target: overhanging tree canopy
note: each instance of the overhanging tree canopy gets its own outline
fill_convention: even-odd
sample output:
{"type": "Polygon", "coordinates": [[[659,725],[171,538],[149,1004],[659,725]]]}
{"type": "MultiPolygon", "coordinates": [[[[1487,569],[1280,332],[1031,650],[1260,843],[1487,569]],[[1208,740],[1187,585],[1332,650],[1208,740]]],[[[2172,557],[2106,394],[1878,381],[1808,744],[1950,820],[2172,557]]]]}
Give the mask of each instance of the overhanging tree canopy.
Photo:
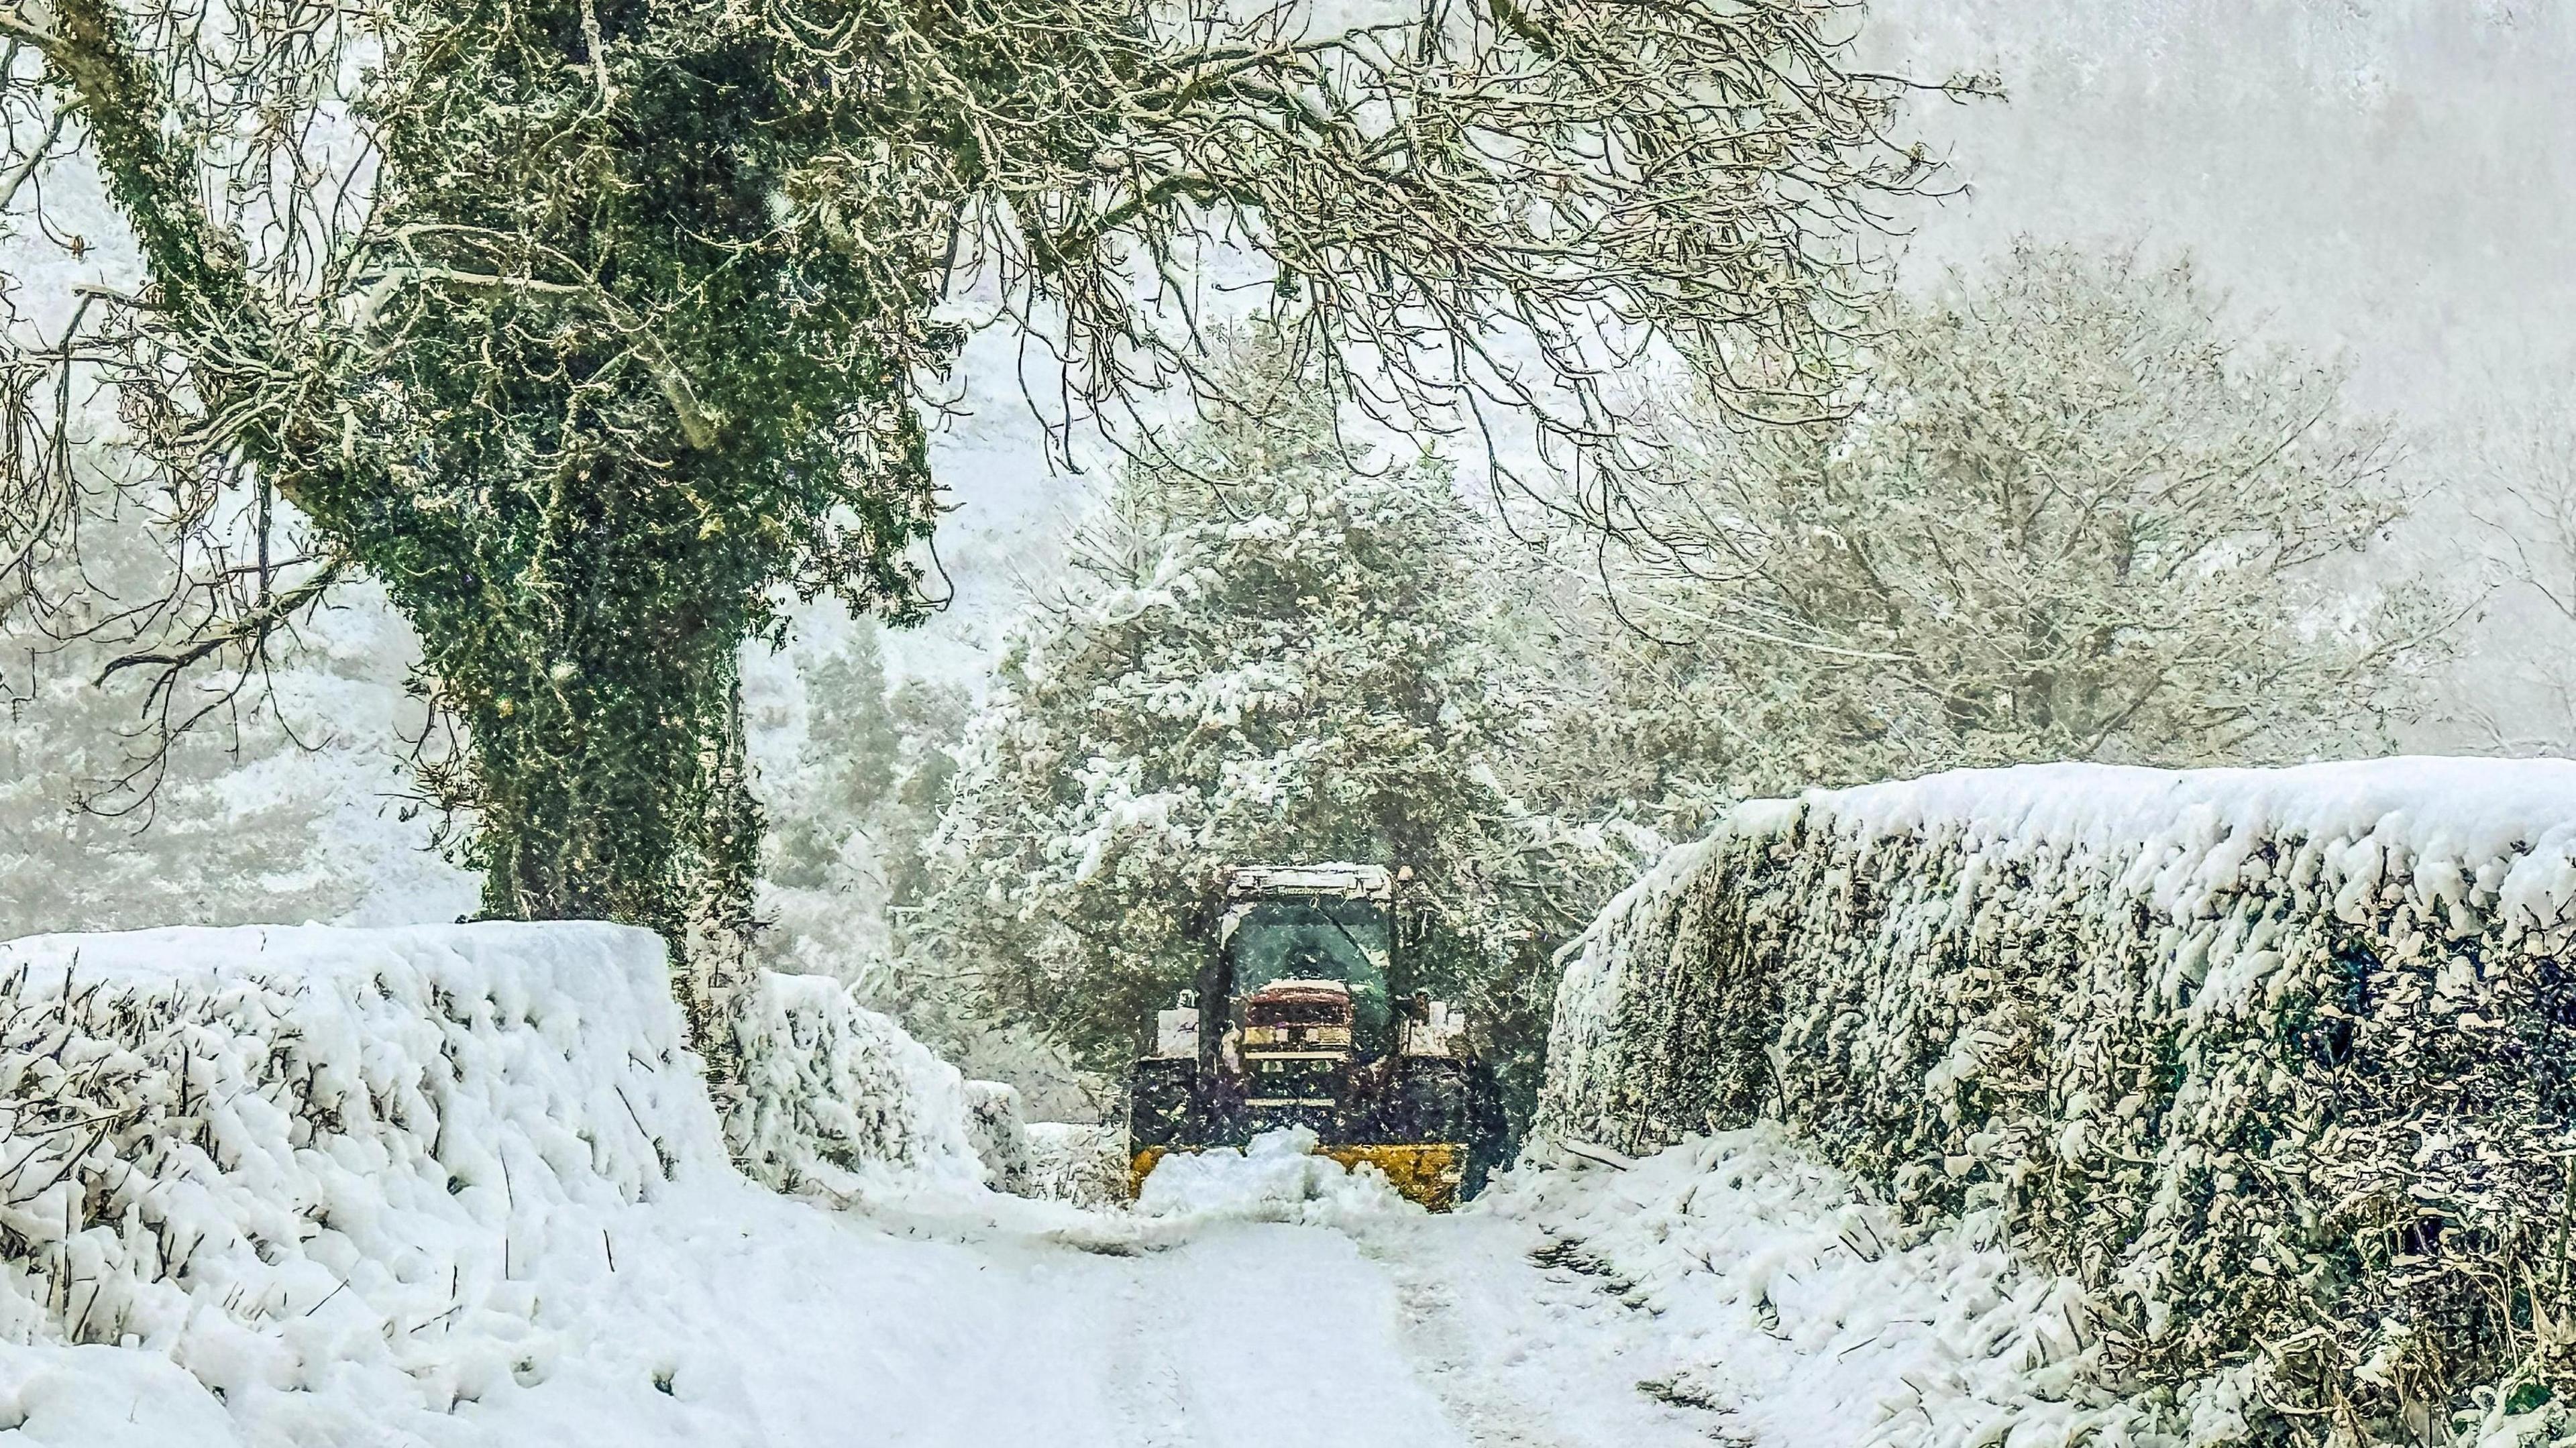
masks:
{"type": "Polygon", "coordinates": [[[69,514],[87,384],[105,381],[181,524],[218,541],[242,491],[287,498],[310,525],[291,557],[212,552],[190,598],[204,625],[192,647],[133,660],[165,692],[192,667],[254,662],[273,631],[353,569],[378,575],[423,637],[425,689],[467,741],[427,782],[476,813],[489,910],[515,916],[610,915],[681,934],[739,926],[757,814],[741,784],[734,657],[742,641],[774,626],[781,585],[903,615],[922,603],[907,548],[931,530],[934,497],[919,409],[964,340],[941,306],[956,277],[995,284],[1009,314],[1064,346],[1068,390],[1094,405],[1199,374],[1190,329],[1195,270],[1216,247],[1243,246],[1274,263],[1276,309],[1346,390],[1415,417],[1513,407],[1596,460],[1575,510],[1618,522],[1618,369],[1654,344],[1757,419],[1813,414],[1837,340],[1867,288],[1871,196],[1919,184],[1926,164],[1883,134],[1901,86],[1844,64],[1844,0],[1440,1],[1330,27],[1309,8],[1106,0],[375,0],[340,8],[289,0],[18,0],[0,5],[1,186],[36,205],[34,233],[72,241],[47,210],[92,171],[132,232],[142,284],[21,301],[8,333],[5,557],[34,558],[69,514]]]}

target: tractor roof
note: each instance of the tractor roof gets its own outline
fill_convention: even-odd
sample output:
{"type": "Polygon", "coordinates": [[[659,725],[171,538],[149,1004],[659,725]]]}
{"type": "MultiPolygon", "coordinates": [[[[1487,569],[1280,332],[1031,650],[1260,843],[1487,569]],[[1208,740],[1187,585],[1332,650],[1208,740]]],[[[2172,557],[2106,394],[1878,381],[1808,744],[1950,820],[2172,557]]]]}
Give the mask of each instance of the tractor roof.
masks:
{"type": "Polygon", "coordinates": [[[1310,865],[1237,867],[1226,872],[1226,894],[1230,900],[1287,895],[1300,895],[1389,900],[1392,894],[1393,876],[1385,866],[1353,863],[1327,863],[1310,865]]]}

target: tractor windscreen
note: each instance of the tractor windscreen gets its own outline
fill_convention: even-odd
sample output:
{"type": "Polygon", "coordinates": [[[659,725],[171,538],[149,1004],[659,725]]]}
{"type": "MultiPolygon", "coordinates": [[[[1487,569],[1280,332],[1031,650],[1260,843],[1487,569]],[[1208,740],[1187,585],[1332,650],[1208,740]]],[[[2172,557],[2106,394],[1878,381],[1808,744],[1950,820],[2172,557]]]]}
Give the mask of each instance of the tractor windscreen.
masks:
{"type": "Polygon", "coordinates": [[[1384,905],[1374,901],[1345,899],[1281,900],[1255,902],[1238,918],[1228,942],[1237,999],[1279,979],[1323,979],[1344,981],[1352,995],[1356,1039],[1370,1049],[1383,1050],[1389,1024],[1388,964],[1391,956],[1391,927],[1384,905]]]}

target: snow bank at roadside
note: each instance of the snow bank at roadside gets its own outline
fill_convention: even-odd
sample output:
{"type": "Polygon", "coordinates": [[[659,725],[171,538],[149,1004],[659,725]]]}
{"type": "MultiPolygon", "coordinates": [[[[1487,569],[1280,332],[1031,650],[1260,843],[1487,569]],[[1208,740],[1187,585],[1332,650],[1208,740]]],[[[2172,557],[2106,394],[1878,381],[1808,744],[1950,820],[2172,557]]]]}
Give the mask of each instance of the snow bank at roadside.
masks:
{"type": "Polygon", "coordinates": [[[2191,1426],[2192,1436],[2289,1435],[2301,1414],[2327,1412],[2370,1434],[2484,1433],[2538,1402],[2576,1398],[2576,1298],[2565,1275],[2540,1274],[2568,1206],[2561,1167],[2576,1138],[2576,763],[2394,760],[2274,771],[2166,772],[2067,765],[1966,773],[1742,806],[1709,839],[1676,851],[1610,907],[1568,957],[1542,1111],[1544,1132],[1635,1149],[1776,1116],[1918,1221],[1996,1213],[2032,1258],[2086,1284],[2083,1329],[2124,1387],[2243,1399],[2191,1426]]]}
{"type": "Polygon", "coordinates": [[[2005,1242],[1999,1214],[1991,1209],[1926,1229],[1910,1227],[1840,1173],[1824,1166],[1774,1123],[1684,1141],[1621,1172],[1569,1158],[1546,1170],[1527,1164],[1496,1179],[1472,1210],[1527,1221],[1552,1239],[1536,1260],[1553,1270],[1587,1275],[1650,1326],[1622,1348],[1649,1395],[1720,1415],[1724,1436],[1793,1448],[1889,1445],[1893,1448],[1968,1448],[1975,1444],[2155,1441],[2148,1416],[2095,1385],[2101,1344],[2080,1332],[2080,1284],[2025,1266],[2005,1242]]]}
{"type": "Polygon", "coordinates": [[[571,1202],[643,1200],[679,1170],[722,1168],[715,1118],[683,1049],[653,936],[609,926],[481,926],[428,930],[235,929],[30,938],[0,946],[0,1076],[13,1112],[0,1163],[9,1272],[0,1287],[12,1337],[42,1325],[78,1342],[141,1338],[228,1392],[307,1387],[318,1373],[378,1367],[462,1390],[471,1370],[378,1338],[377,1326],[447,1313],[517,1322],[526,1315],[504,1254],[543,1251],[551,1208],[571,1202]]]}

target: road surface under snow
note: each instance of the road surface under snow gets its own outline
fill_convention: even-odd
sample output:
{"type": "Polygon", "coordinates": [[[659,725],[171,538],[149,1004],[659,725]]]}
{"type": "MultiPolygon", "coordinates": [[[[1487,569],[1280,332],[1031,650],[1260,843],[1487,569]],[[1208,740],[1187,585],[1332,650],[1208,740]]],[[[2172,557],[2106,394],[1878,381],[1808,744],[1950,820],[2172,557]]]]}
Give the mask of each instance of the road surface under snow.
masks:
{"type": "Polygon", "coordinates": [[[1608,1297],[1599,1278],[1532,1260],[1548,1244],[1529,1223],[1477,1214],[1442,1217],[1395,1210],[1322,1210],[1306,1221],[1274,1221],[1216,1212],[1138,1228],[1115,1220],[1033,1235],[1006,1229],[922,1250],[941,1266],[910,1277],[901,1294],[878,1293],[881,1329],[864,1330],[864,1348],[827,1363],[782,1341],[778,1360],[806,1379],[797,1397],[835,1397],[834,1379],[851,1388],[844,1410],[868,1431],[836,1437],[829,1419],[783,1428],[778,1442],[921,1444],[1049,1443],[1071,1448],[1315,1448],[1319,1445],[1584,1445],[1706,1444],[1719,1419],[1706,1410],[1672,1406],[1641,1392],[1619,1349],[1628,1309],[1608,1297]]]}
{"type": "MultiPolygon", "coordinates": [[[[1656,1157],[1615,1167],[1565,1156],[1514,1172],[1465,1211],[1435,1217],[1315,1157],[1210,1154],[1179,1181],[1157,1172],[1137,1212],[1080,1213],[1016,1203],[974,1222],[933,1208],[909,1222],[883,1207],[838,1218],[841,1229],[884,1248],[887,1233],[921,1235],[908,1296],[879,1295],[847,1410],[867,1431],[838,1437],[829,1421],[781,1428],[777,1443],[1156,1445],[1642,1448],[1716,1441],[1773,1448],[1936,1448],[2006,1441],[2137,1441],[2130,1408],[2082,1385],[2092,1366],[2068,1326],[2075,1285],[2022,1265],[1991,1215],[1910,1230],[1772,1126],[1691,1140],[1656,1157]]],[[[814,1375],[780,1399],[829,1397],[828,1373],[782,1338],[775,1359],[814,1375]]]]}
{"type": "Polygon", "coordinates": [[[221,1400],[165,1358],[142,1350],[0,1345],[0,1448],[223,1448],[227,1445],[561,1445],[783,1448],[1028,1444],[1065,1448],[1645,1447],[1718,1441],[1788,1448],[1976,1441],[2032,1412],[2030,1369],[2047,1364],[2048,1284],[1968,1227],[1916,1237],[1901,1249],[1874,1209],[1772,1132],[1759,1131],[1690,1144],[1620,1171],[1571,1163],[1519,1172],[1466,1211],[1436,1217],[1316,1157],[1225,1158],[1185,1179],[1156,1178],[1139,1210],[1091,1211],[980,1192],[886,1192],[861,1200],[792,1199],[717,1176],[597,1220],[597,1261],[534,1263],[530,1318],[549,1330],[523,1343],[461,1344],[453,1403],[405,1403],[353,1377],[221,1400]]]}

